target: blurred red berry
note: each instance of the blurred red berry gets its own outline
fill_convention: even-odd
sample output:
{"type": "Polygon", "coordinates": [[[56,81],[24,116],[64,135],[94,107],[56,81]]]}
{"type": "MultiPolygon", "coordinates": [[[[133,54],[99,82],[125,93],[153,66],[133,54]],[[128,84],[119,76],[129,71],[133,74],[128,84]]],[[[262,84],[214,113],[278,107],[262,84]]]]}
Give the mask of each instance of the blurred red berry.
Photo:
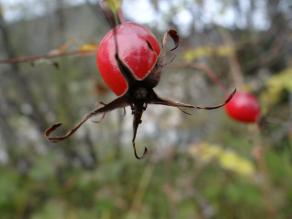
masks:
{"type": "Polygon", "coordinates": [[[225,109],[228,115],[235,120],[242,122],[249,123],[255,123],[258,119],[260,116],[260,106],[256,98],[256,97],[249,93],[245,92],[237,92],[233,97],[229,103],[225,105],[225,109]]]}

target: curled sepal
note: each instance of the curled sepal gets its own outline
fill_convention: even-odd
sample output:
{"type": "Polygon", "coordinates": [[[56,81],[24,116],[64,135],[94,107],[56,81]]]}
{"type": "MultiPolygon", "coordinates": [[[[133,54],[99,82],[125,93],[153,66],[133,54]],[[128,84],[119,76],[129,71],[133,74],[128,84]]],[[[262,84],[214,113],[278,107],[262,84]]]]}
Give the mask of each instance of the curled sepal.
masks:
{"type": "MultiPolygon", "coordinates": [[[[173,51],[178,48],[179,44],[179,35],[178,35],[176,30],[172,29],[171,29],[164,33],[164,35],[162,41],[162,51],[160,55],[159,63],[158,67],[161,68],[171,63],[172,63],[175,58],[175,54],[173,54],[173,51]],[[171,38],[173,44],[174,44],[172,48],[167,48],[167,44],[169,43],[169,38],[171,38]]],[[[162,69],[157,70],[160,72],[161,70],[162,69]]]]}
{"type": "Polygon", "coordinates": [[[52,132],[62,125],[62,123],[56,123],[54,124],[50,127],[46,129],[44,133],[45,137],[51,141],[49,137],[52,132]]]}
{"type": "Polygon", "coordinates": [[[224,103],[220,104],[216,106],[211,106],[207,107],[209,106],[206,107],[194,106],[194,108],[201,109],[211,110],[223,107],[224,106],[232,99],[236,92],[236,89],[234,89],[232,93],[225,99],[224,103]]]}
{"type": "Polygon", "coordinates": [[[141,122],[142,122],[141,119],[143,112],[144,109],[142,109],[136,110],[136,108],[133,112],[134,116],[133,123],[133,136],[132,143],[134,151],[134,154],[137,159],[142,159],[146,155],[148,150],[146,146],[144,149],[144,151],[142,155],[140,157],[137,153],[135,141],[138,127],[141,122]]]}
{"type": "Polygon", "coordinates": [[[44,134],[46,138],[50,141],[55,143],[66,139],[70,137],[72,135],[91,117],[101,113],[104,114],[115,109],[127,107],[128,105],[127,97],[123,96],[116,99],[100,108],[98,108],[85,115],[81,120],[80,122],[79,122],[65,134],[60,136],[51,136],[52,132],[53,132],[57,129],[63,124],[61,123],[57,123],[45,130],[44,134]]]}
{"type": "Polygon", "coordinates": [[[60,136],[50,137],[51,133],[61,126],[63,124],[61,123],[57,123],[48,128],[45,132],[45,137],[50,141],[55,143],[66,139],[68,138],[76,132],[87,120],[96,114],[95,111],[92,112],[84,116],[83,119],[72,128],[64,135],[60,136]]]}
{"type": "Polygon", "coordinates": [[[135,141],[133,139],[132,143],[134,151],[134,154],[137,159],[143,159],[147,153],[148,151],[147,147],[144,148],[144,151],[142,155],[140,156],[137,154],[135,141]]]}
{"type": "Polygon", "coordinates": [[[210,110],[212,110],[220,108],[226,105],[233,97],[236,92],[236,89],[234,89],[234,90],[223,103],[218,105],[212,106],[197,106],[189,104],[177,102],[172,100],[166,99],[164,99],[160,97],[155,93],[153,91],[152,96],[150,103],[150,104],[154,104],[170,106],[176,107],[180,109],[181,108],[199,109],[210,110]]]}
{"type": "Polygon", "coordinates": [[[174,47],[168,50],[171,51],[172,51],[176,49],[179,45],[179,35],[178,35],[176,30],[172,29],[171,29],[164,33],[164,35],[162,41],[162,47],[165,51],[167,44],[169,36],[172,40],[174,44],[174,47]]]}

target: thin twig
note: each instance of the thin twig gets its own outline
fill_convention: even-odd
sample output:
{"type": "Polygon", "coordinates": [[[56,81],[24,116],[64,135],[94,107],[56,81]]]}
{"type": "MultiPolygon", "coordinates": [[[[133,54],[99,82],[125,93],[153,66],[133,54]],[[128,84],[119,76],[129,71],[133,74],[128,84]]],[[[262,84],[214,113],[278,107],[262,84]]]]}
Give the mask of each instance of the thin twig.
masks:
{"type": "Polygon", "coordinates": [[[226,95],[227,91],[227,89],[223,82],[221,80],[214,71],[208,65],[200,63],[192,63],[186,62],[188,63],[184,63],[177,65],[178,64],[172,66],[174,67],[179,68],[192,68],[200,71],[206,74],[214,84],[218,85],[226,95]]]}
{"type": "Polygon", "coordinates": [[[73,56],[91,56],[95,55],[95,51],[84,51],[76,50],[74,51],[65,52],[59,53],[55,53],[42,55],[32,56],[23,56],[10,59],[0,60],[0,64],[12,64],[29,62],[31,63],[42,60],[48,60],[60,57],[73,56]]]}

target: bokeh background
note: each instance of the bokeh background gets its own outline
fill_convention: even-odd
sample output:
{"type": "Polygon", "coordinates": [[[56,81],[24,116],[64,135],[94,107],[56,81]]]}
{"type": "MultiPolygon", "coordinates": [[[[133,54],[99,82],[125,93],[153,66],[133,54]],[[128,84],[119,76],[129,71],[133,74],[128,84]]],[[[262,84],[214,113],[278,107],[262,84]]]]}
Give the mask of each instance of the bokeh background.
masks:
{"type": "Polygon", "coordinates": [[[150,152],[144,160],[136,160],[132,151],[132,118],[129,108],[125,116],[122,109],[107,114],[101,123],[96,124],[89,121],[71,139],[57,144],[48,143],[43,136],[44,130],[57,121],[64,122],[64,129],[69,128],[87,112],[94,108],[101,101],[107,102],[115,98],[114,94],[105,86],[96,68],[94,54],[101,38],[110,29],[96,0],[0,0],[0,104],[0,219],[43,219],[140,218],[196,218],[201,219],[222,218],[226,219],[269,218],[292,219],[292,58],[292,1],[285,0],[123,0],[122,10],[126,19],[148,26],[160,40],[164,31],[170,28],[177,29],[181,37],[180,47],[176,52],[176,59],[165,68],[157,92],[163,96],[200,105],[214,105],[222,102],[225,97],[222,86],[229,92],[235,87],[240,91],[245,91],[255,95],[261,107],[261,117],[257,124],[245,124],[231,119],[222,108],[214,111],[195,111],[189,116],[176,109],[159,106],[149,106],[142,119],[136,142],[140,153],[146,144],[150,152]],[[214,75],[221,80],[211,80],[214,75]]]}

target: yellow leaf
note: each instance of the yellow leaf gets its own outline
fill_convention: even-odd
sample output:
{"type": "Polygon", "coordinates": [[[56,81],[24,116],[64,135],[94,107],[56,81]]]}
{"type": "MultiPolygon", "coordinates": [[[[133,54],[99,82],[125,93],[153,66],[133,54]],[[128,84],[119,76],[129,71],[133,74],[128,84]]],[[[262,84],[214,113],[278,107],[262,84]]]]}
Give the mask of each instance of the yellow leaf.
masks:
{"type": "Polygon", "coordinates": [[[97,50],[98,45],[93,43],[88,43],[90,44],[85,44],[80,47],[79,50],[81,52],[93,52],[97,50]]]}
{"type": "Polygon", "coordinates": [[[254,166],[252,162],[249,160],[232,151],[227,149],[223,149],[223,148],[217,145],[213,145],[208,143],[200,143],[202,144],[191,145],[189,149],[189,153],[196,158],[201,161],[205,162],[209,162],[213,161],[219,163],[220,167],[226,170],[231,171],[239,175],[251,177],[255,175],[256,171],[254,166]]]}
{"type": "Polygon", "coordinates": [[[254,175],[255,171],[255,170],[251,162],[246,159],[243,158],[236,154],[236,153],[226,150],[224,153],[220,154],[219,159],[219,163],[223,168],[237,173],[241,175],[251,176],[254,175]]]}
{"type": "Polygon", "coordinates": [[[277,102],[280,96],[280,94],[283,89],[287,89],[288,91],[292,91],[292,68],[290,67],[280,72],[269,78],[269,79],[266,84],[267,90],[261,95],[261,99],[263,107],[265,112],[269,107],[277,102]]]}
{"type": "Polygon", "coordinates": [[[222,46],[216,46],[218,47],[210,46],[206,46],[198,47],[194,49],[189,50],[185,52],[184,56],[183,56],[186,61],[192,61],[200,58],[213,56],[226,57],[232,56],[234,53],[234,49],[232,46],[228,45],[224,45],[222,46]]]}
{"type": "Polygon", "coordinates": [[[210,56],[212,52],[213,48],[208,46],[204,46],[206,47],[199,47],[195,49],[187,51],[184,55],[184,58],[187,60],[185,61],[190,61],[200,58],[208,56],[210,56]]]}
{"type": "Polygon", "coordinates": [[[203,144],[199,144],[191,146],[189,151],[193,156],[200,157],[201,160],[207,162],[217,158],[220,153],[222,153],[222,149],[219,147],[212,145],[210,145],[206,143],[201,143],[203,144]]]}
{"type": "Polygon", "coordinates": [[[121,1],[119,0],[108,0],[104,1],[113,12],[116,13],[120,10],[121,6],[121,1]]]}
{"type": "Polygon", "coordinates": [[[222,47],[218,47],[217,50],[217,55],[220,56],[225,57],[229,57],[234,55],[234,48],[231,46],[220,46],[222,47]]]}
{"type": "Polygon", "coordinates": [[[66,53],[70,48],[76,41],[76,39],[75,38],[71,38],[57,48],[52,50],[47,54],[52,55],[57,55],[59,54],[66,53]]]}

